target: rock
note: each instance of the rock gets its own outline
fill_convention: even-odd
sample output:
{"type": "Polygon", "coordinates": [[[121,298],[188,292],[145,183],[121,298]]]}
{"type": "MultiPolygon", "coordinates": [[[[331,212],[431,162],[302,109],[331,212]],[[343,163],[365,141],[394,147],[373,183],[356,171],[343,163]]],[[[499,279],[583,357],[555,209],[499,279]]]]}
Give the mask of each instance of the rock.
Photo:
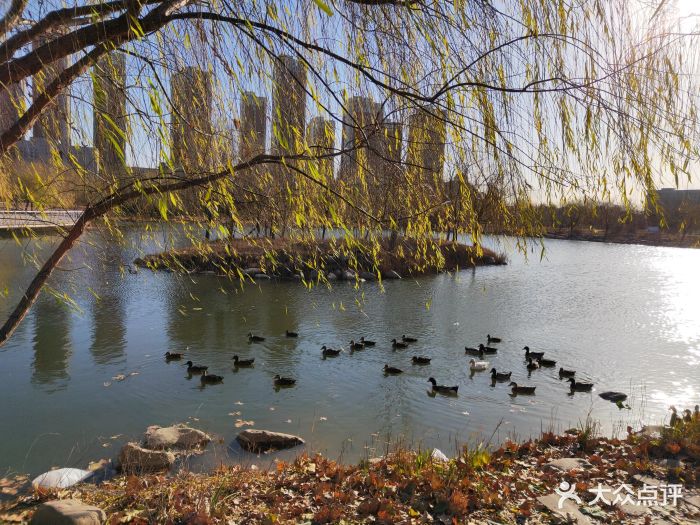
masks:
{"type": "Polygon", "coordinates": [[[366,281],[377,281],[377,277],[374,273],[363,271],[361,272],[360,273],[360,277],[366,281]]]}
{"type": "Polygon", "coordinates": [[[560,496],[555,493],[552,493],[545,496],[538,497],[537,501],[552,513],[562,519],[571,523],[575,523],[581,525],[586,525],[594,523],[579,510],[577,504],[570,499],[563,500],[561,509],[559,506],[560,496]]]}
{"type": "Polygon", "coordinates": [[[175,460],[175,455],[169,451],[156,451],[143,448],[136,443],[126,443],[120,452],[120,462],[122,471],[127,472],[151,472],[163,470],[170,468],[175,460]]]}
{"type": "Polygon", "coordinates": [[[259,268],[254,267],[250,268],[247,268],[242,271],[243,274],[250,276],[254,276],[254,275],[263,273],[263,271],[259,268]]]}
{"type": "Polygon", "coordinates": [[[338,279],[337,275],[333,272],[329,272],[326,277],[328,281],[334,281],[338,279]]]}
{"type": "Polygon", "coordinates": [[[386,280],[399,279],[403,279],[402,278],[396,271],[392,270],[391,270],[381,277],[386,280]]]}
{"type": "Polygon", "coordinates": [[[152,426],[148,427],[145,436],[144,447],[151,450],[178,449],[182,449],[187,450],[206,446],[211,440],[210,436],[199,430],[183,425],[177,425],[168,427],[152,426]]]}
{"type": "Polygon", "coordinates": [[[40,489],[66,488],[76,484],[84,480],[93,475],[93,471],[73,468],[61,468],[44,473],[36,477],[32,482],[33,487],[40,489]]]}
{"type": "Polygon", "coordinates": [[[651,425],[647,426],[643,426],[641,430],[637,433],[652,439],[659,439],[664,429],[664,425],[651,425]]]}
{"type": "Polygon", "coordinates": [[[303,439],[294,435],[264,430],[252,429],[247,429],[238,434],[236,439],[242,448],[253,452],[257,452],[269,450],[276,450],[294,447],[306,443],[303,439]]]}
{"type": "Polygon", "coordinates": [[[258,273],[253,276],[254,280],[270,280],[271,278],[270,276],[262,273],[258,273]]]}
{"type": "Polygon", "coordinates": [[[356,275],[354,271],[350,270],[345,270],[342,274],[342,278],[345,280],[354,280],[356,279],[356,275]]]}
{"type": "Polygon", "coordinates": [[[636,474],[631,477],[635,482],[641,485],[645,484],[649,486],[660,486],[666,484],[666,482],[647,476],[640,474],[636,474]]]}
{"type": "Polygon", "coordinates": [[[579,470],[592,466],[589,462],[583,459],[579,458],[575,458],[562,458],[549,461],[545,464],[545,468],[548,468],[564,472],[567,472],[571,470],[579,470]]]}
{"type": "Polygon", "coordinates": [[[440,450],[436,448],[434,448],[431,454],[431,457],[435,460],[443,462],[448,462],[449,458],[440,450]]]}
{"type": "Polygon", "coordinates": [[[107,519],[103,509],[85,504],[79,500],[71,499],[64,500],[53,500],[40,505],[34,514],[29,525],[100,525],[107,519]]]}

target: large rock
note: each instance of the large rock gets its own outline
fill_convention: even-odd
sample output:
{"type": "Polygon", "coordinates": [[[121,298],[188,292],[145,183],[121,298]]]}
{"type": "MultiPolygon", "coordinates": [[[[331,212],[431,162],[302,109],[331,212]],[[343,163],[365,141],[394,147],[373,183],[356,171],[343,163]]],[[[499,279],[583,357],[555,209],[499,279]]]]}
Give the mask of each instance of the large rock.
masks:
{"type": "Polygon", "coordinates": [[[576,458],[572,457],[570,458],[561,458],[549,461],[545,464],[545,468],[547,468],[563,472],[567,472],[573,470],[581,470],[591,466],[591,464],[587,460],[580,458],[576,458]]]}
{"type": "Polygon", "coordinates": [[[365,271],[361,271],[363,272],[360,272],[360,277],[366,281],[376,281],[378,276],[373,273],[365,271]]]}
{"type": "Polygon", "coordinates": [[[70,499],[65,500],[56,500],[47,502],[38,507],[31,520],[29,525],[100,525],[105,522],[106,516],[103,510],[97,507],[87,505],[78,500],[70,499]]]}
{"type": "Polygon", "coordinates": [[[257,274],[259,274],[263,273],[261,269],[259,268],[254,267],[252,268],[247,268],[242,271],[242,273],[251,277],[257,274]]]}
{"type": "Polygon", "coordinates": [[[62,468],[46,472],[38,476],[32,481],[32,485],[37,489],[67,488],[80,482],[95,474],[92,471],[73,468],[62,468]]]}
{"type": "Polygon", "coordinates": [[[264,430],[252,429],[247,429],[238,434],[236,439],[241,446],[245,449],[253,452],[257,452],[269,450],[276,450],[289,448],[306,443],[303,439],[294,435],[264,430]]]}
{"type": "Polygon", "coordinates": [[[144,448],[133,442],[125,444],[120,453],[120,462],[122,471],[131,473],[152,472],[169,469],[175,461],[175,455],[169,451],[155,451],[144,448]]]}
{"type": "Polygon", "coordinates": [[[211,440],[210,436],[199,430],[183,425],[177,425],[168,427],[152,426],[148,427],[145,435],[144,448],[155,450],[176,449],[187,450],[205,447],[211,440]]]}

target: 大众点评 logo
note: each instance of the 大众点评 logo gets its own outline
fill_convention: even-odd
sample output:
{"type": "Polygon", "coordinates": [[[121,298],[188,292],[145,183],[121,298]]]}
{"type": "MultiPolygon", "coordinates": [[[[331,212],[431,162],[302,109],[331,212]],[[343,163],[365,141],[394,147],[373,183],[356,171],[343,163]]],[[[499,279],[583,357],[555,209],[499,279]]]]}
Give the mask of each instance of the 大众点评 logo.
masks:
{"type": "MultiPolygon", "coordinates": [[[[651,485],[645,484],[635,491],[630,485],[622,484],[614,489],[599,483],[596,487],[587,490],[594,495],[594,499],[587,504],[591,505],[601,503],[608,505],[676,506],[682,497],[682,485],[677,484],[659,485],[651,485]]],[[[558,508],[562,510],[564,503],[569,499],[581,505],[582,499],[576,494],[576,485],[563,480],[554,492],[559,496],[558,508]]]]}

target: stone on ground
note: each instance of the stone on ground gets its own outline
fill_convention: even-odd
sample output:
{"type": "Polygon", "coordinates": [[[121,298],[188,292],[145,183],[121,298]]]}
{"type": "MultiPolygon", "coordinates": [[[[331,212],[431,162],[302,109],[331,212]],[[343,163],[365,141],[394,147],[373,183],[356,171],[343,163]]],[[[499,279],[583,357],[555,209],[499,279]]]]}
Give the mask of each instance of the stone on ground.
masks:
{"type": "Polygon", "coordinates": [[[176,449],[187,450],[204,447],[211,441],[210,436],[199,430],[183,425],[176,425],[168,427],[152,426],[148,427],[145,436],[144,447],[153,450],[163,450],[176,449]]]}
{"type": "Polygon", "coordinates": [[[73,468],[62,468],[46,472],[38,476],[32,481],[32,485],[38,489],[68,488],[84,480],[92,475],[92,471],[73,468]]]}
{"type": "Polygon", "coordinates": [[[593,523],[591,519],[584,515],[578,508],[577,504],[569,499],[564,500],[561,509],[558,505],[560,498],[556,493],[552,493],[538,498],[538,502],[553,514],[566,522],[573,523],[580,525],[588,525],[593,523]]]}
{"type": "Polygon", "coordinates": [[[554,469],[563,472],[567,472],[571,470],[578,470],[586,468],[590,466],[590,463],[588,461],[581,458],[576,458],[573,457],[569,458],[561,458],[552,460],[545,464],[546,468],[554,469]]]}
{"type": "Polygon", "coordinates": [[[157,451],[146,449],[133,442],[125,444],[120,453],[120,463],[122,471],[132,473],[153,472],[168,469],[175,462],[175,455],[169,451],[157,451]]]}
{"type": "Polygon", "coordinates": [[[29,525],[99,525],[105,522],[106,516],[103,510],[97,507],[88,505],[79,500],[68,499],[66,500],[56,500],[47,502],[38,507],[31,520],[29,525]]]}
{"type": "Polygon", "coordinates": [[[303,439],[295,435],[256,429],[248,429],[239,433],[236,439],[243,449],[255,452],[270,450],[276,450],[294,447],[306,443],[303,439]]]}

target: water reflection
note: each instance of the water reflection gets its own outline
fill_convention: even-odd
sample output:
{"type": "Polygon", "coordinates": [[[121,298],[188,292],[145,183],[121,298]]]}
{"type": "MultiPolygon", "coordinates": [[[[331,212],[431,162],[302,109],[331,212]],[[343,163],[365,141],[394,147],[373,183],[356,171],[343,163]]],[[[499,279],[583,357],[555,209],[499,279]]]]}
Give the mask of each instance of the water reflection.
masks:
{"type": "Polygon", "coordinates": [[[36,303],[33,309],[33,348],[34,352],[32,382],[43,386],[50,391],[66,388],[69,377],[67,370],[71,351],[70,331],[71,327],[71,314],[70,309],[66,304],[51,296],[43,294],[36,303]]]}

